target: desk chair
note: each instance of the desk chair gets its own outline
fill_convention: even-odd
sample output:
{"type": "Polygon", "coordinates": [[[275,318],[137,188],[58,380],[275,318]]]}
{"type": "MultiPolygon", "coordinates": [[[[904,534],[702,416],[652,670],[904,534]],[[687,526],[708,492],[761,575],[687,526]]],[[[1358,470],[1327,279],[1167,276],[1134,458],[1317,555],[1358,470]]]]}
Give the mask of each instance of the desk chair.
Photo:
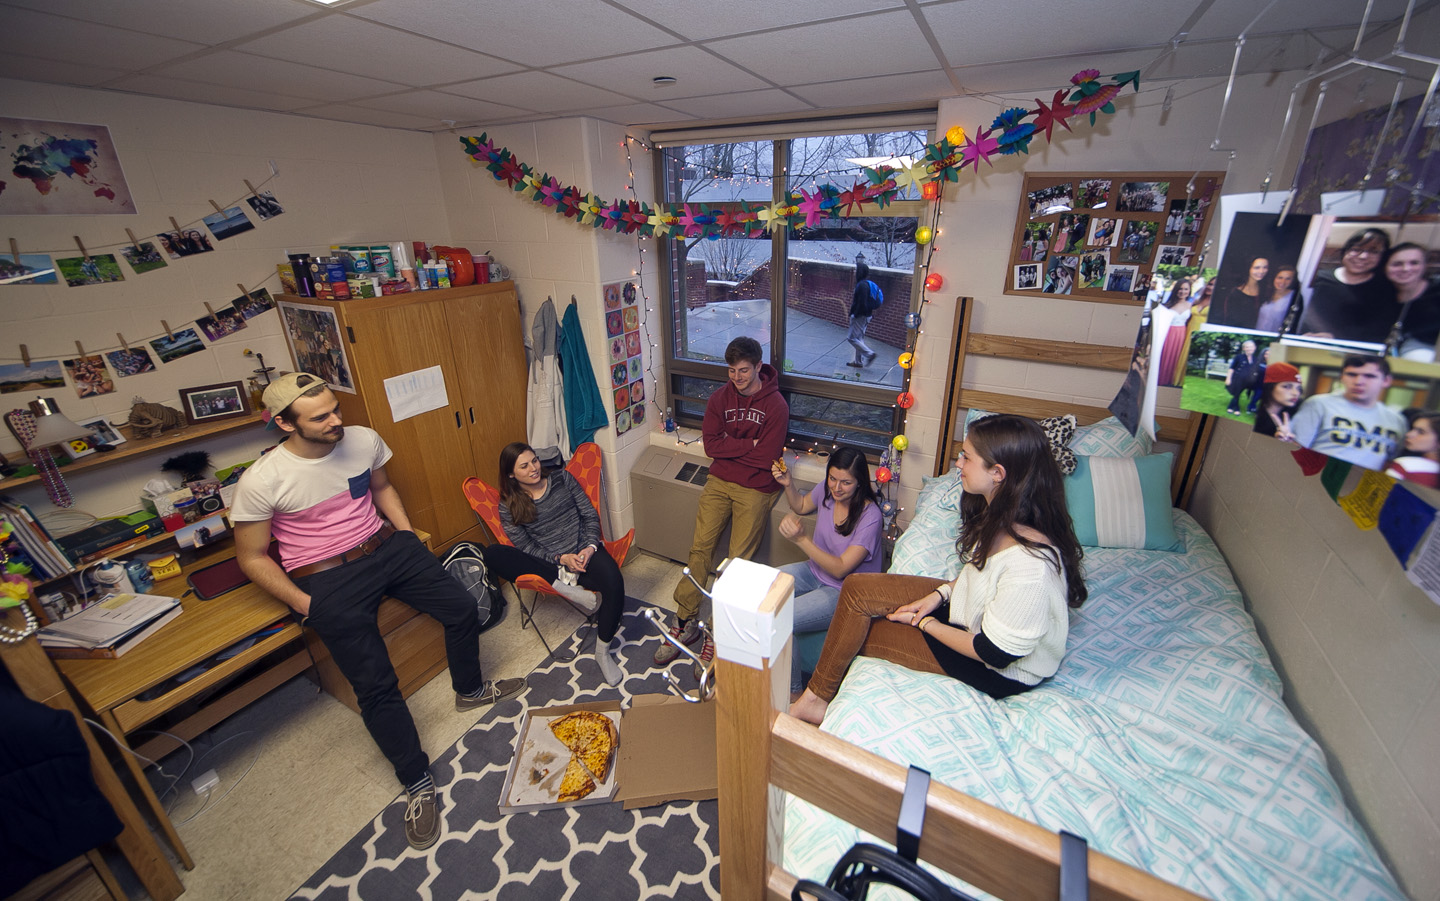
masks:
{"type": "MultiPolygon", "coordinates": [[[[499,491],[479,478],[473,476],[464,480],[463,489],[466,499],[497,542],[513,546],[503,530],[499,513],[499,491]]],[[[566,466],[566,471],[579,483],[599,516],[600,510],[600,480],[603,455],[598,445],[588,442],[579,446],[566,466]]],[[[521,589],[533,592],[532,599],[546,594],[568,601],[554,591],[549,582],[532,575],[521,575],[512,586],[522,614],[522,629],[531,625],[552,657],[554,651],[534,620],[533,605],[526,605],[521,589]]],[[[604,540],[604,522],[601,518],[602,540],[606,550],[619,566],[623,567],[634,539],[634,528],[616,540],[604,540]]],[[[554,657],[561,662],[573,661],[576,651],[566,657],[554,657]]],[[[587,628],[595,628],[594,614],[587,616],[587,628]]]]}

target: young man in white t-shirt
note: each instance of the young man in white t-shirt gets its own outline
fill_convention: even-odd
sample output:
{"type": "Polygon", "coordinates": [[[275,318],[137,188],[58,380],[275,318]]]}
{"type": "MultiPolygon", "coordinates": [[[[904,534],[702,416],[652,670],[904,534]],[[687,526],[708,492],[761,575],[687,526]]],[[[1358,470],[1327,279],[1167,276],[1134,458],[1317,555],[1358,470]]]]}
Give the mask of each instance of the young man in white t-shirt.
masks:
{"type": "Polygon", "coordinates": [[[288,439],[258,460],[240,478],[232,505],[237,561],[251,581],[289,605],[301,622],[319,636],[354,690],[367,728],[409,793],[405,821],[407,841],[418,850],[431,846],[439,836],[441,825],[429,764],[378,627],[377,610],[383,597],[392,596],[437,620],[444,628],[447,656],[458,711],[470,710],[516,696],[525,686],[525,679],[484,680],[478,656],[479,622],[475,600],[442,566],[413,531],[401,500],[383,468],[393,454],[378,434],[367,427],[343,425],[337,399],[322,379],[307,373],[291,373],[272,382],[262,397],[273,427],[289,433],[288,439]],[[278,541],[280,563],[267,554],[272,536],[278,541]]]}
{"type": "Polygon", "coordinates": [[[1341,370],[1342,394],[1317,395],[1307,398],[1292,417],[1290,427],[1297,443],[1312,450],[1371,469],[1382,470],[1399,448],[1408,424],[1402,414],[1383,404],[1382,399],[1392,382],[1389,365],[1383,357],[1369,355],[1350,355],[1343,360],[1341,370]]]}

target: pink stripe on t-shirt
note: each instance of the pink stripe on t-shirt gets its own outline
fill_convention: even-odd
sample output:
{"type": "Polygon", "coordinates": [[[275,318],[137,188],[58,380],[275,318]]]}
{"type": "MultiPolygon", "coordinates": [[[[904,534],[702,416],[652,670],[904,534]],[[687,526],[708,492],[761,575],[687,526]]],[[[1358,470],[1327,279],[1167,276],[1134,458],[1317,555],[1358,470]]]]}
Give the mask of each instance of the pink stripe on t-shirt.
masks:
{"type": "Polygon", "coordinates": [[[341,554],[362,543],[382,527],[382,522],[375,508],[369,490],[356,499],[347,490],[302,511],[290,513],[276,511],[271,520],[271,531],[279,543],[283,566],[287,571],[341,554]]]}

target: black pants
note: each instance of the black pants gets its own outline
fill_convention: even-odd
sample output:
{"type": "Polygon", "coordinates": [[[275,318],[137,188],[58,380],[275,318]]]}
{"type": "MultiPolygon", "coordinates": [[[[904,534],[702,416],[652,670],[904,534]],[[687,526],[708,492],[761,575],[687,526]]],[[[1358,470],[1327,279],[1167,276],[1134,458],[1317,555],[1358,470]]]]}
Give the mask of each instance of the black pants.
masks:
{"type": "Polygon", "coordinates": [[[427,774],[429,761],[422,748],[414,721],[400,692],[398,679],[378,627],[378,609],[384,596],[391,596],[436,619],[443,626],[449,670],[455,691],[468,694],[477,691],[484,682],[478,655],[479,622],[475,600],[444,568],[413,531],[398,531],[385,540],[373,554],[333,569],[295,579],[297,586],[311,595],[310,613],[302,622],[317,633],[355,692],[365,725],[404,786],[412,785],[427,774]]]}
{"type": "MultiPolygon", "coordinates": [[[[582,587],[600,592],[601,601],[597,616],[597,634],[600,641],[607,642],[615,637],[623,610],[625,594],[623,576],[616,562],[602,546],[591,558],[585,571],[578,574],[578,582],[582,587]]],[[[496,542],[484,548],[484,558],[488,571],[499,580],[514,582],[520,575],[534,575],[553,583],[558,576],[559,567],[532,556],[514,547],[496,542]]]]}

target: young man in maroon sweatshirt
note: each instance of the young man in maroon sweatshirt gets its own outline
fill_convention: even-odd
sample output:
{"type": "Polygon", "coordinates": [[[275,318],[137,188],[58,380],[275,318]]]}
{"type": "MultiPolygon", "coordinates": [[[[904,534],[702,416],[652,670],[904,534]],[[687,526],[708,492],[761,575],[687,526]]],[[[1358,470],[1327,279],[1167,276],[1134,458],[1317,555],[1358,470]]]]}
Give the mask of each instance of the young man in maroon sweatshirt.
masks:
{"type": "MultiPolygon", "coordinates": [[[[703,584],[708,577],[716,543],[727,522],[731,527],[728,557],[749,559],[758,548],[781,487],[771,476],[772,463],[781,457],[788,430],[788,405],[778,390],[778,373],[771,365],[761,363],[762,349],[755,339],[741,336],[728,345],[725,356],[729,381],[708,398],[701,432],[705,451],[713,460],[700,500],[688,564],[695,579],[703,584]]],[[[679,621],[670,633],[691,648],[701,638],[696,619],[703,595],[689,579],[681,578],[674,592],[679,621]]],[[[679,655],[674,646],[665,641],[654,657],[655,666],[666,665],[679,655]]],[[[699,655],[707,662],[713,657],[713,643],[707,639],[699,655]]]]}

